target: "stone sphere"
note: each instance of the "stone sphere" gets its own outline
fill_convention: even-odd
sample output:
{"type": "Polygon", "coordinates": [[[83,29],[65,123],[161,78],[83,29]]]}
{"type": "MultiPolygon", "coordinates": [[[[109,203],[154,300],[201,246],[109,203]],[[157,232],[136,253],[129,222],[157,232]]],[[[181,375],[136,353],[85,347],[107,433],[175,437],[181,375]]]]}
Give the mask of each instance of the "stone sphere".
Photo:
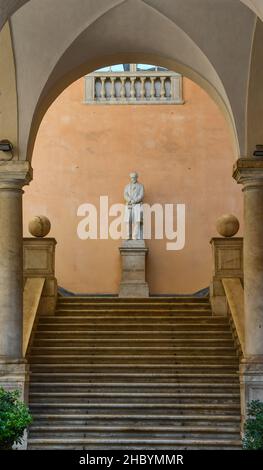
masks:
{"type": "Polygon", "coordinates": [[[224,237],[231,237],[235,235],[238,232],[239,228],[239,222],[236,216],[235,216],[231,214],[224,214],[226,215],[222,215],[217,221],[216,224],[216,228],[219,234],[224,237]]]}
{"type": "Polygon", "coordinates": [[[51,224],[49,220],[46,216],[35,216],[29,223],[28,228],[30,233],[35,237],[44,237],[49,233],[51,228],[51,224]]]}

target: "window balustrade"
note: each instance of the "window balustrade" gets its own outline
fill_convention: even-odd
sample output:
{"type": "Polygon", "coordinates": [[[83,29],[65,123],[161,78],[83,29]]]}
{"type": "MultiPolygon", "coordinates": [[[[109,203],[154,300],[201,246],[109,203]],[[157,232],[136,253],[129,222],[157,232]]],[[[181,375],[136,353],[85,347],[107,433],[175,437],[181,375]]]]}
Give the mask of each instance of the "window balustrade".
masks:
{"type": "Polygon", "coordinates": [[[109,67],[108,70],[102,69],[86,76],[85,79],[85,103],[88,104],[183,104],[183,94],[182,77],[180,74],[153,66],[144,70],[138,68],[138,64],[123,64],[127,66],[125,71],[115,70],[109,67]]]}

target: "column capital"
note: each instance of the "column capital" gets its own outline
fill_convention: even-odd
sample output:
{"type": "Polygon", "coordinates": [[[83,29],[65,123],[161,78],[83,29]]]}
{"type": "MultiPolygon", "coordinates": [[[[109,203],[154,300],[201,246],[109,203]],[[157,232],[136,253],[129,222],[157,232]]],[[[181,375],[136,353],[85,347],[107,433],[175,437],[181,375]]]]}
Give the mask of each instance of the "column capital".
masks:
{"type": "Polygon", "coordinates": [[[243,184],[245,188],[248,188],[262,186],[263,188],[263,158],[257,158],[239,158],[235,163],[233,167],[233,171],[232,176],[236,180],[238,184],[243,184]]]}
{"type": "Polygon", "coordinates": [[[32,179],[33,171],[30,162],[26,161],[20,161],[0,161],[0,189],[9,189],[7,188],[21,189],[24,185],[28,185],[32,179]]]}

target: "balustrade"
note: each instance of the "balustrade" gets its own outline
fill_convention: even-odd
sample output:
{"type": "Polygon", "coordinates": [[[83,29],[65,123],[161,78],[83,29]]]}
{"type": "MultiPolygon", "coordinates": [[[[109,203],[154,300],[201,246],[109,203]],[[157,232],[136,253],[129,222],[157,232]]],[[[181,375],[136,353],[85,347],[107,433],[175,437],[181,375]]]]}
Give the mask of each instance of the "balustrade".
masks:
{"type": "Polygon", "coordinates": [[[85,103],[89,104],[154,104],[159,103],[166,104],[183,104],[182,89],[182,75],[169,71],[159,72],[137,71],[135,72],[96,72],[85,77],[85,103]]]}

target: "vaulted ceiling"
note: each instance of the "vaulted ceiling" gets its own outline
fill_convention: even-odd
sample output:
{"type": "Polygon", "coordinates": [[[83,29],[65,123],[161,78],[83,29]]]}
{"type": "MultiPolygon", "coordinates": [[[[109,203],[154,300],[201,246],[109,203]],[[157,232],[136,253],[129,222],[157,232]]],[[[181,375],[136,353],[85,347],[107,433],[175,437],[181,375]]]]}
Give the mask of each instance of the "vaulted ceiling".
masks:
{"type": "MultiPolygon", "coordinates": [[[[8,82],[10,95],[10,81],[4,74],[15,74],[15,84],[12,89],[17,95],[17,143],[20,159],[30,158],[36,133],[40,122],[49,105],[64,88],[80,76],[101,66],[119,62],[153,62],[181,72],[201,85],[218,103],[228,119],[236,144],[237,154],[251,154],[255,143],[263,143],[262,126],[256,126],[254,110],[259,114],[263,110],[262,73],[262,23],[259,17],[263,18],[263,0],[186,0],[109,0],[20,0],[6,1],[0,0],[0,28],[9,17],[9,23],[2,29],[2,45],[12,52],[13,57],[9,59],[10,66],[0,74],[0,91],[4,92],[8,82]]],[[[6,117],[5,124],[8,134],[8,122],[14,121],[11,117],[6,117]]],[[[8,114],[7,106],[3,102],[6,92],[2,94],[2,105],[8,114]]],[[[14,104],[11,111],[14,115],[14,104]]]]}

